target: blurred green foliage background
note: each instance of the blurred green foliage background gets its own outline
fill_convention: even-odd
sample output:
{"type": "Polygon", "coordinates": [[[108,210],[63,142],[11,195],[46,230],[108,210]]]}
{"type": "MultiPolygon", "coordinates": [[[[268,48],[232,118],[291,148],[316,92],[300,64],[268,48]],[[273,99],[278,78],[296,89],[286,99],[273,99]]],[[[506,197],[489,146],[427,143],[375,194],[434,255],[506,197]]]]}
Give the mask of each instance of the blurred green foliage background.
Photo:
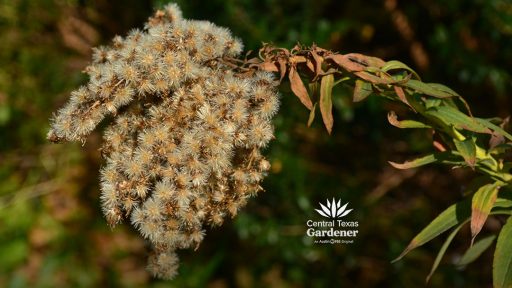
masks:
{"type": "MultiPolygon", "coordinates": [[[[267,150],[273,169],[263,185],[266,191],[251,201],[238,217],[211,231],[197,251],[181,251],[180,275],[171,282],[154,280],[145,272],[147,245],[128,224],[109,230],[99,208],[98,170],[101,163],[99,151],[102,133],[95,132],[82,147],[80,143],[53,145],[45,140],[50,115],[67,100],[69,92],[86,80],[81,71],[89,61],[92,47],[108,43],[113,36],[126,34],[132,27],[141,27],[149,14],[169,1],[107,0],[0,0],[0,231],[0,287],[414,287],[422,285],[443,239],[438,239],[412,253],[402,261],[390,264],[415,234],[449,204],[461,198],[464,186],[474,177],[471,171],[433,167],[410,171],[397,171],[387,164],[387,160],[401,161],[431,149],[431,135],[423,131],[404,132],[387,124],[385,109],[399,109],[386,101],[371,98],[363,104],[351,104],[350,89],[335,89],[335,125],[333,135],[329,137],[318,120],[311,129],[306,127],[308,113],[287,89],[283,89],[281,111],[275,120],[276,140],[267,150]],[[355,210],[348,217],[359,222],[359,234],[354,244],[344,245],[313,244],[305,235],[307,219],[319,219],[314,210],[319,203],[332,198],[340,198],[355,210]]],[[[408,63],[429,82],[440,82],[452,87],[467,99],[477,116],[508,116],[512,111],[512,2],[505,0],[422,0],[415,1],[241,0],[177,1],[187,18],[208,20],[229,28],[245,42],[247,50],[257,50],[263,41],[290,48],[297,42],[309,45],[314,42],[322,47],[346,53],[358,52],[408,63]]],[[[486,287],[491,285],[491,250],[462,272],[450,265],[469,245],[470,233],[465,229],[456,239],[431,283],[432,287],[486,287]]],[[[490,218],[481,235],[499,230],[500,222],[490,218]]]]}

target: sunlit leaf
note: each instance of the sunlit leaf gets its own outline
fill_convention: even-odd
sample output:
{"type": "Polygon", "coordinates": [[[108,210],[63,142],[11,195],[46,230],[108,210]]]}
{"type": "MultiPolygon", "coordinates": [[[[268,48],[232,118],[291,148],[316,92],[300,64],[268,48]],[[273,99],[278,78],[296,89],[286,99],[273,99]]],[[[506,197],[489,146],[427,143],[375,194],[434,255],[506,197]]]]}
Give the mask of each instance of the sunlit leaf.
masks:
{"type": "Polygon", "coordinates": [[[499,234],[494,255],[493,266],[493,286],[497,288],[500,287],[512,287],[512,222],[512,217],[509,217],[506,223],[499,234]]]}
{"type": "Polygon", "coordinates": [[[508,208],[512,207],[512,192],[508,191],[501,191],[499,194],[499,196],[495,202],[493,206],[493,208],[508,208]]]}
{"type": "Polygon", "coordinates": [[[472,197],[471,228],[472,242],[481,230],[496,200],[499,188],[498,183],[483,185],[472,197]]]}
{"type": "Polygon", "coordinates": [[[312,103],[306,88],[295,67],[291,67],[289,73],[289,77],[291,88],[293,92],[299,99],[305,107],[306,106],[310,111],[312,108],[312,103]]]}
{"type": "Polygon", "coordinates": [[[476,162],[476,144],[473,138],[468,138],[463,141],[458,141],[460,140],[453,139],[453,141],[457,149],[466,162],[470,167],[474,167],[476,162]]]}
{"type": "Polygon", "coordinates": [[[465,200],[452,205],[440,214],[428,225],[417,235],[413,238],[409,244],[399,256],[391,262],[396,262],[405,256],[409,252],[414,249],[428,242],[442,233],[448,230],[458,224],[462,223],[469,217],[471,212],[470,207],[470,203],[469,199],[465,200]]]}
{"type": "Polygon", "coordinates": [[[456,92],[450,88],[442,84],[436,83],[428,83],[428,85],[432,88],[433,88],[438,91],[442,91],[443,92],[449,94],[453,96],[457,96],[460,97],[460,95],[456,92]]]}
{"type": "Polygon", "coordinates": [[[415,71],[405,64],[399,61],[395,60],[387,61],[385,65],[381,67],[381,70],[385,72],[392,70],[397,70],[397,69],[401,70],[405,70],[412,73],[417,79],[421,80],[419,76],[415,71]]]}
{"type": "Polygon", "coordinates": [[[337,54],[326,57],[326,59],[330,59],[334,61],[339,67],[344,69],[350,72],[358,72],[363,71],[369,67],[375,67],[379,68],[386,63],[381,59],[360,54],[356,53],[351,53],[345,55],[337,54]]]}
{"type": "Polygon", "coordinates": [[[361,71],[353,73],[360,78],[373,84],[392,84],[397,82],[399,81],[391,78],[387,78],[385,79],[377,76],[368,72],[364,71],[361,71]]]}
{"type": "Polygon", "coordinates": [[[438,98],[447,98],[457,96],[442,89],[439,89],[439,84],[433,83],[425,83],[418,80],[412,79],[410,79],[410,80],[404,83],[403,86],[412,89],[417,92],[423,94],[438,98]]]}
{"type": "Polygon", "coordinates": [[[432,128],[432,127],[428,125],[418,121],[410,120],[405,120],[399,121],[395,112],[394,111],[390,111],[389,113],[388,111],[388,120],[390,124],[398,128],[432,128]]]}
{"type": "Polygon", "coordinates": [[[426,165],[434,162],[450,164],[456,164],[460,163],[455,155],[450,151],[444,151],[442,152],[437,152],[418,158],[414,160],[407,161],[403,163],[399,163],[388,161],[392,166],[398,169],[407,169],[414,168],[426,165]]]}
{"type": "Polygon", "coordinates": [[[396,94],[400,100],[401,101],[408,106],[413,110],[415,111],[414,107],[410,104],[406,96],[405,92],[403,88],[395,85],[394,87],[393,85],[394,90],[396,94]]]}
{"type": "Polygon", "coordinates": [[[315,62],[315,77],[318,77],[319,74],[322,73],[322,66],[323,58],[319,56],[316,52],[317,51],[312,50],[311,53],[312,56],[315,62]]]}
{"type": "Polygon", "coordinates": [[[491,134],[492,132],[490,129],[480,123],[477,118],[473,118],[456,109],[452,107],[446,106],[438,106],[427,109],[426,114],[436,118],[444,123],[457,129],[463,129],[474,132],[481,133],[491,134]]]}
{"type": "Polygon", "coordinates": [[[512,141],[512,135],[506,132],[505,130],[498,126],[485,119],[479,118],[474,118],[479,124],[490,129],[491,129],[497,133],[498,133],[506,138],[511,141],[512,141]]]}
{"type": "Polygon", "coordinates": [[[329,134],[331,133],[333,125],[332,106],[332,91],[334,80],[333,74],[329,74],[322,77],[320,87],[320,110],[324,124],[329,134]]]}
{"type": "Polygon", "coordinates": [[[479,240],[472,245],[464,254],[456,264],[457,266],[462,267],[467,265],[471,263],[477,259],[481,254],[491,246],[494,241],[496,237],[496,235],[491,235],[479,240]]]}

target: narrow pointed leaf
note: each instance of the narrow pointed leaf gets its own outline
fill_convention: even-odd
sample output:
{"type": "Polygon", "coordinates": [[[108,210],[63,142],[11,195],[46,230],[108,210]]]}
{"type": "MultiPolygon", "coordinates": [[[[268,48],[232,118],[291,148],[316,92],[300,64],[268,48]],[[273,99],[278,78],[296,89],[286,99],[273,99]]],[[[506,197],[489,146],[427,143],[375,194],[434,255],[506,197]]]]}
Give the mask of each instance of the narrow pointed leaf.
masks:
{"type": "Polygon", "coordinates": [[[313,106],[313,107],[310,112],[307,124],[308,128],[309,127],[311,126],[313,122],[315,117],[315,113],[317,105],[316,101],[314,105],[313,106]]]}
{"type": "Polygon", "coordinates": [[[451,93],[446,91],[445,89],[442,89],[438,86],[441,84],[431,83],[425,83],[418,80],[416,80],[412,79],[406,82],[402,85],[413,90],[419,93],[427,95],[438,98],[448,98],[456,96],[451,93]]]}
{"type": "Polygon", "coordinates": [[[436,270],[440,263],[447,249],[455,236],[461,228],[467,221],[464,221],[464,222],[460,224],[452,231],[443,244],[438,253],[430,271],[430,272],[426,278],[426,282],[428,283],[430,279],[436,270]]]}
{"type": "Polygon", "coordinates": [[[405,92],[403,88],[398,86],[394,86],[394,89],[396,94],[402,102],[408,106],[414,111],[416,111],[413,106],[412,107],[408,100],[406,96],[405,92]]]}
{"type": "Polygon", "coordinates": [[[376,68],[382,67],[385,63],[383,60],[375,57],[372,57],[356,53],[352,53],[344,55],[339,54],[331,55],[325,58],[334,61],[339,67],[344,69],[350,72],[358,72],[363,71],[369,67],[378,67],[376,68]]]}
{"type": "Polygon", "coordinates": [[[304,84],[297,71],[296,72],[296,67],[291,67],[289,73],[289,78],[292,92],[298,97],[302,104],[308,108],[310,110],[311,110],[313,105],[312,104],[311,100],[304,84]]]}
{"type": "Polygon", "coordinates": [[[492,134],[492,130],[488,128],[480,123],[477,118],[473,118],[454,108],[449,106],[438,106],[427,109],[426,114],[427,115],[434,117],[446,124],[452,126],[457,129],[463,129],[474,132],[481,133],[492,134]]]}
{"type": "Polygon", "coordinates": [[[491,246],[494,241],[496,237],[496,235],[490,235],[474,243],[464,254],[456,264],[457,266],[462,267],[467,265],[471,263],[477,259],[481,254],[491,246]]]}
{"type": "Polygon", "coordinates": [[[499,234],[494,255],[493,266],[493,286],[497,288],[500,287],[512,287],[512,222],[512,217],[509,217],[506,223],[499,234]]]}
{"type": "Polygon", "coordinates": [[[485,119],[479,118],[474,118],[479,124],[494,131],[496,133],[503,136],[509,140],[512,141],[512,135],[508,133],[502,128],[497,125],[496,125],[485,119]]]}
{"type": "Polygon", "coordinates": [[[463,141],[459,141],[455,139],[453,139],[453,141],[457,149],[460,153],[468,165],[473,168],[475,166],[476,160],[476,144],[473,138],[468,138],[463,141]]]}
{"type": "Polygon", "coordinates": [[[358,71],[362,71],[367,67],[361,64],[350,60],[346,55],[337,54],[335,55],[331,55],[327,57],[326,58],[326,59],[330,59],[334,61],[339,67],[344,69],[350,72],[358,71]]]}
{"type": "Polygon", "coordinates": [[[506,191],[501,191],[499,194],[499,196],[495,202],[493,206],[493,208],[508,208],[512,207],[512,192],[506,191]]]}
{"type": "Polygon", "coordinates": [[[332,132],[333,123],[332,106],[332,91],[334,80],[333,74],[329,74],[322,77],[320,87],[320,110],[324,124],[329,134],[332,132]]]}
{"type": "Polygon", "coordinates": [[[471,226],[472,242],[481,230],[497,198],[499,187],[497,183],[483,185],[472,197],[471,226]]]}
{"type": "Polygon", "coordinates": [[[405,70],[412,73],[416,78],[420,80],[420,78],[418,74],[415,71],[405,64],[399,61],[395,60],[387,61],[385,65],[381,67],[381,70],[385,72],[392,70],[405,70]]]}
{"type": "Polygon", "coordinates": [[[389,164],[398,169],[407,169],[414,168],[426,165],[432,163],[436,162],[437,160],[434,154],[430,154],[416,159],[415,160],[407,161],[403,163],[398,163],[390,161],[388,161],[389,164]]]}
{"type": "Polygon", "coordinates": [[[388,120],[390,124],[398,128],[403,128],[401,129],[410,128],[432,128],[432,127],[428,125],[418,121],[412,120],[405,120],[399,121],[395,112],[391,110],[388,114],[388,120]]]}
{"type": "Polygon", "coordinates": [[[470,207],[470,202],[468,198],[451,206],[445,210],[440,214],[428,225],[417,235],[413,238],[409,244],[399,256],[391,262],[396,262],[405,256],[409,252],[414,249],[428,242],[442,233],[448,230],[458,224],[462,223],[469,217],[471,212],[470,207]]]}
{"type": "Polygon", "coordinates": [[[428,83],[428,85],[432,88],[433,88],[438,91],[442,91],[443,92],[451,95],[455,97],[455,96],[460,97],[460,95],[456,92],[450,88],[442,84],[436,83],[428,83]]]}
{"type": "Polygon", "coordinates": [[[372,86],[370,83],[360,80],[356,80],[355,83],[353,98],[353,102],[358,102],[362,101],[368,97],[373,91],[372,90],[372,86]]]}
{"type": "Polygon", "coordinates": [[[360,78],[369,82],[373,84],[391,84],[399,82],[399,80],[397,80],[390,78],[385,79],[377,76],[368,72],[364,71],[359,71],[361,72],[354,72],[354,74],[360,78]]]}
{"type": "Polygon", "coordinates": [[[313,51],[312,49],[311,54],[315,62],[315,77],[319,77],[318,76],[322,71],[322,66],[323,58],[318,55],[314,49],[313,51]]]}

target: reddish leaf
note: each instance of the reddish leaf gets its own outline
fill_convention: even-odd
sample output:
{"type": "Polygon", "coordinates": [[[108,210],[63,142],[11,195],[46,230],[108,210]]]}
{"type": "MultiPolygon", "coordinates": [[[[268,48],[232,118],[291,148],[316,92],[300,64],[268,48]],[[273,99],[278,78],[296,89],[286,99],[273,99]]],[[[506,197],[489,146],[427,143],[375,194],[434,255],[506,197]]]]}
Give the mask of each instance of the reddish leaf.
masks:
{"type": "Polygon", "coordinates": [[[410,104],[407,99],[404,91],[402,87],[396,86],[394,86],[395,93],[396,93],[400,100],[408,106],[414,111],[416,111],[410,104]]]}
{"type": "Polygon", "coordinates": [[[260,64],[259,63],[259,68],[265,71],[270,72],[278,72],[279,70],[277,66],[273,63],[269,62],[264,62],[260,64]]]}
{"type": "Polygon", "coordinates": [[[321,80],[320,89],[320,109],[322,116],[323,121],[327,130],[329,134],[331,134],[333,125],[332,106],[332,90],[334,82],[334,78],[333,74],[328,74],[330,75],[323,76],[321,80]]]}
{"type": "Polygon", "coordinates": [[[363,71],[365,70],[366,66],[363,65],[356,62],[351,61],[346,55],[337,54],[326,57],[326,59],[330,59],[332,60],[342,68],[350,72],[354,72],[363,71]]]}
{"type": "Polygon", "coordinates": [[[323,58],[318,55],[313,49],[311,52],[312,57],[314,58],[315,64],[315,77],[319,77],[318,76],[322,71],[322,66],[323,58]]]}
{"type": "Polygon", "coordinates": [[[496,200],[499,188],[497,182],[492,184],[488,184],[483,186],[473,195],[472,200],[471,225],[472,242],[481,230],[488,217],[489,214],[496,200]]]}
{"type": "Polygon", "coordinates": [[[287,69],[287,60],[281,57],[277,59],[279,66],[280,77],[280,81],[282,81],[286,73],[287,69]]]}
{"type": "Polygon", "coordinates": [[[315,73],[315,67],[311,60],[308,58],[306,62],[306,65],[311,72],[314,73],[315,73]]]}
{"type": "Polygon", "coordinates": [[[385,65],[387,63],[380,58],[368,56],[362,54],[356,53],[350,53],[345,55],[349,60],[360,64],[366,67],[374,67],[379,68],[385,65]]]}
{"type": "Polygon", "coordinates": [[[372,74],[365,71],[361,71],[353,73],[357,76],[362,79],[372,83],[373,84],[391,84],[396,82],[396,80],[392,79],[384,79],[372,74]]]}
{"type": "Polygon", "coordinates": [[[431,127],[421,122],[416,121],[412,120],[405,120],[399,121],[395,112],[391,110],[388,114],[388,120],[390,124],[398,128],[431,128],[431,127]]]}
{"type": "Polygon", "coordinates": [[[312,108],[312,103],[305,86],[296,70],[296,67],[292,66],[290,69],[289,73],[289,77],[291,88],[293,92],[299,99],[305,107],[306,106],[310,111],[312,108]]]}

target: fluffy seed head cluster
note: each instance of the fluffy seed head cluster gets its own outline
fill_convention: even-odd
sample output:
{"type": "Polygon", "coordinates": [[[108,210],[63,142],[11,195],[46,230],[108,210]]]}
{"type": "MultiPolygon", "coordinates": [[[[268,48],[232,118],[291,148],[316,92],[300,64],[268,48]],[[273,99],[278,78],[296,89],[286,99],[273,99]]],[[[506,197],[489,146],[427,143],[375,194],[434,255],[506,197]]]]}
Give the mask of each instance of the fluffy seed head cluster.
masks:
{"type": "Polygon", "coordinates": [[[48,138],[53,141],[82,141],[107,116],[114,118],[104,132],[102,152],[106,163],[101,170],[101,201],[105,217],[111,226],[127,218],[154,247],[148,268],[156,277],[171,278],[177,273],[178,261],[175,251],[179,249],[196,248],[204,238],[206,226],[220,225],[226,216],[235,216],[248,199],[262,189],[259,184],[270,166],[259,151],[274,137],[271,119],[278,109],[277,84],[268,72],[238,73],[221,59],[239,56],[243,45],[228,30],[204,21],[193,21],[182,19],[181,12],[176,5],[169,5],[149,19],[144,30],[132,30],[126,38],[115,37],[111,46],[95,49],[92,64],[85,69],[90,78],[89,83],[73,92],[69,101],[53,118],[48,138]]]}

